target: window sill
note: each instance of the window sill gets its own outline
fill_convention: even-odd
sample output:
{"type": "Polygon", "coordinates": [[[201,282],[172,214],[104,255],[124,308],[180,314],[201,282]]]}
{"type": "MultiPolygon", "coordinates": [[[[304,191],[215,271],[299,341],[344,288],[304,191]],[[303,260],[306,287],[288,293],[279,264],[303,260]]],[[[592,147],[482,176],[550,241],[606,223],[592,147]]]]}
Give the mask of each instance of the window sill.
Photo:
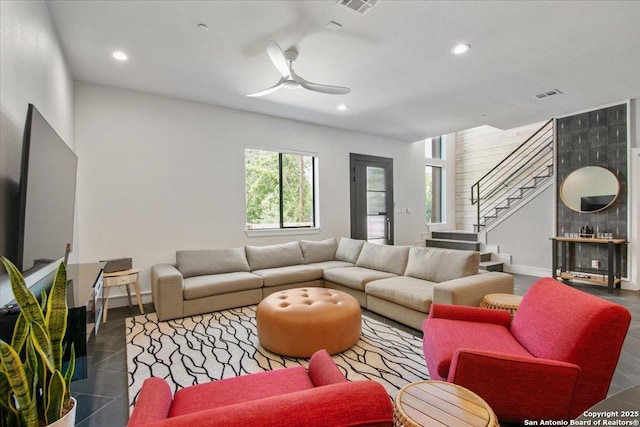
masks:
{"type": "Polygon", "coordinates": [[[322,230],[319,228],[302,228],[298,229],[278,229],[256,230],[246,230],[246,235],[249,237],[282,236],[293,235],[304,235],[319,234],[322,230]]]}

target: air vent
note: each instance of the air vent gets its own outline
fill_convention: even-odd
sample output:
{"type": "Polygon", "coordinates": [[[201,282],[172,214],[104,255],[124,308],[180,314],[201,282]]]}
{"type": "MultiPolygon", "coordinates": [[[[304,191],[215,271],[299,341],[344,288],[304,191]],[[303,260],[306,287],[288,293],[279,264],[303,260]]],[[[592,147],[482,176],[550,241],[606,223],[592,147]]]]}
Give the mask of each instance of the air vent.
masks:
{"type": "Polygon", "coordinates": [[[337,4],[345,7],[355,12],[359,13],[363,15],[367,13],[377,4],[378,0],[337,0],[337,4]]]}
{"type": "Polygon", "coordinates": [[[555,89],[548,91],[544,92],[534,95],[535,98],[540,99],[544,99],[552,96],[559,95],[563,94],[563,92],[557,89],[555,89]]]}

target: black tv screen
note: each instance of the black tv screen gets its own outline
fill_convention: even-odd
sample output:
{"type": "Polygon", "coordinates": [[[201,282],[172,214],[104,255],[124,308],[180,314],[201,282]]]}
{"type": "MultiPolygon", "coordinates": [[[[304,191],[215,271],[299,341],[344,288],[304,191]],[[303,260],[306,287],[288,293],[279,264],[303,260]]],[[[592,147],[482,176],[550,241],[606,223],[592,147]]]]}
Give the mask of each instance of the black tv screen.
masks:
{"type": "Polygon", "coordinates": [[[64,257],[67,244],[71,244],[73,240],[77,163],[77,156],[55,131],[33,105],[29,104],[24,133],[20,185],[20,208],[17,265],[24,273],[41,264],[49,263],[64,257]]]}
{"type": "Polygon", "coordinates": [[[602,195],[600,196],[589,196],[581,197],[581,211],[587,212],[591,212],[598,211],[606,207],[610,203],[612,202],[616,195],[602,195]]]}

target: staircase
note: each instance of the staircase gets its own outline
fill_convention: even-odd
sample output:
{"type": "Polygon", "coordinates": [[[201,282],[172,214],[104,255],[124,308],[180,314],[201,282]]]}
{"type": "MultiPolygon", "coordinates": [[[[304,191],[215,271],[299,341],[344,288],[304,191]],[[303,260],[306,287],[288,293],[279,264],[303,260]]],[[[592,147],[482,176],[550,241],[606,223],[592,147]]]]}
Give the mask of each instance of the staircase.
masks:
{"type": "Polygon", "coordinates": [[[507,212],[534,194],[535,190],[551,180],[554,170],[554,158],[553,145],[554,139],[553,118],[547,122],[530,137],[486,174],[471,187],[471,203],[477,207],[477,217],[474,226],[474,231],[480,231],[494,223],[507,212]]]}
{"type": "Polygon", "coordinates": [[[433,231],[431,239],[426,239],[426,247],[433,247],[458,250],[467,250],[480,252],[480,269],[488,271],[503,271],[503,262],[492,261],[492,254],[489,252],[481,252],[481,242],[478,241],[478,234],[474,232],[460,231],[433,231]]]}

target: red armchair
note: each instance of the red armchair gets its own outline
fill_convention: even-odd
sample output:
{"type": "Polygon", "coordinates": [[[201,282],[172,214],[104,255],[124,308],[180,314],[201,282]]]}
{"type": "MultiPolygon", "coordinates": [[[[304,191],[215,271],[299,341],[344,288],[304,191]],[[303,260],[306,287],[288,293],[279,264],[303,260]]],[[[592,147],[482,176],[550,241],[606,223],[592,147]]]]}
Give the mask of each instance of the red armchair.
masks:
{"type": "Polygon", "coordinates": [[[391,401],[383,386],[375,381],[360,381],[348,382],[325,350],[320,350],[310,358],[308,370],[301,366],[236,377],[179,389],[172,398],[168,384],[162,378],[150,378],[145,380],[128,423],[127,427],[205,427],[222,426],[226,427],[267,426],[352,426],[391,427],[393,423],[393,411],[391,401]]]}
{"type": "Polygon", "coordinates": [[[481,396],[493,409],[500,421],[513,422],[545,419],[560,420],[573,419],[606,396],[631,319],[630,314],[626,308],[572,288],[549,277],[536,282],[525,295],[513,320],[506,311],[469,307],[432,304],[429,317],[423,324],[423,348],[427,366],[432,379],[447,381],[466,387],[481,396]]]}

